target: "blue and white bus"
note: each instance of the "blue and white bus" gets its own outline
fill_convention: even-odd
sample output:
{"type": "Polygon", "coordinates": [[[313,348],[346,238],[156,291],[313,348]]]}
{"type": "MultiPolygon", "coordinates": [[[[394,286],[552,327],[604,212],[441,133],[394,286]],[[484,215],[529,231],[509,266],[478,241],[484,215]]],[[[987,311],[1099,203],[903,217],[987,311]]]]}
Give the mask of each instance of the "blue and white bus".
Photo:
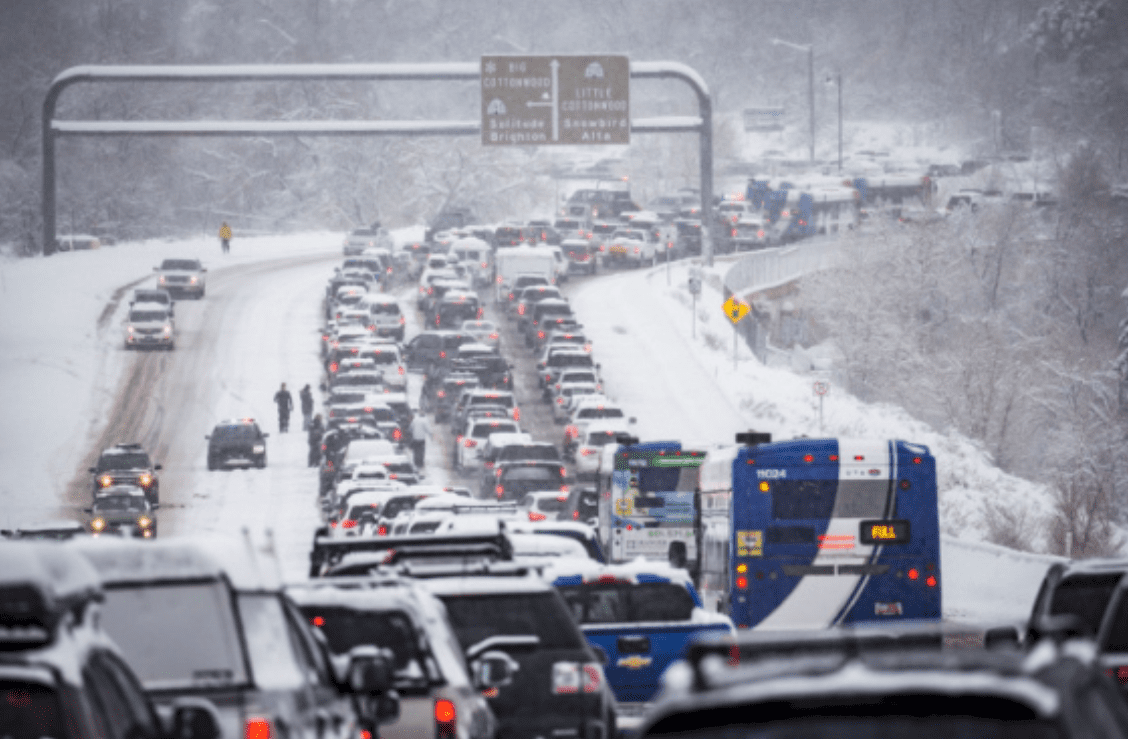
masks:
{"type": "Polygon", "coordinates": [[[697,487],[697,469],[706,458],[706,452],[685,450],[679,441],[663,441],[619,446],[614,453],[609,474],[599,474],[598,528],[604,549],[610,562],[623,562],[642,557],[649,560],[668,561],[682,568],[696,561],[697,553],[694,531],[696,517],[694,500],[697,487]]]}
{"type": "Polygon", "coordinates": [[[941,617],[941,582],[937,490],[934,458],[926,447],[901,441],[877,441],[838,439],[801,439],[772,443],[766,434],[738,435],[744,445],[711,451],[699,471],[702,559],[698,588],[707,606],[728,614],[739,629],[819,628],[875,620],[935,620],[941,617]]]}

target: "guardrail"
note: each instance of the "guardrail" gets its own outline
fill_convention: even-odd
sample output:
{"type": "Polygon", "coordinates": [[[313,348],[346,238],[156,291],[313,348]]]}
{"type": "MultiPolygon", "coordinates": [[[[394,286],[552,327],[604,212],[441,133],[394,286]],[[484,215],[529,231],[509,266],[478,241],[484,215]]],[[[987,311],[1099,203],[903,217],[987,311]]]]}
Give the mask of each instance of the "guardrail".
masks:
{"type": "MultiPolygon", "coordinates": [[[[749,295],[784,285],[814,272],[833,267],[842,254],[843,238],[831,236],[808,240],[792,245],[761,250],[747,254],[734,264],[724,276],[723,286],[726,299],[734,294],[746,301],[749,295]]],[[[760,361],[767,362],[767,317],[753,310],[750,316],[737,324],[737,331],[760,361]]]]}
{"type": "Polygon", "coordinates": [[[747,254],[733,265],[725,275],[724,285],[729,294],[735,294],[743,298],[750,294],[780,286],[796,280],[810,273],[831,267],[839,257],[841,240],[833,238],[820,238],[782,247],[761,250],[747,254]]]}

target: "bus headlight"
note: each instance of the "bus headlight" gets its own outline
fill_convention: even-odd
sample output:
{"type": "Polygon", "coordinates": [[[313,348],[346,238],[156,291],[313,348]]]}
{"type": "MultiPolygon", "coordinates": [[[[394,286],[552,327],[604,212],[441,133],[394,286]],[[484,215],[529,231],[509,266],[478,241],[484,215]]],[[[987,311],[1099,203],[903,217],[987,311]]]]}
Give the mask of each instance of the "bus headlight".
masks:
{"type": "Polygon", "coordinates": [[[96,533],[100,532],[104,530],[106,526],[106,522],[104,518],[100,517],[97,517],[92,520],[90,525],[92,530],[96,533]]]}

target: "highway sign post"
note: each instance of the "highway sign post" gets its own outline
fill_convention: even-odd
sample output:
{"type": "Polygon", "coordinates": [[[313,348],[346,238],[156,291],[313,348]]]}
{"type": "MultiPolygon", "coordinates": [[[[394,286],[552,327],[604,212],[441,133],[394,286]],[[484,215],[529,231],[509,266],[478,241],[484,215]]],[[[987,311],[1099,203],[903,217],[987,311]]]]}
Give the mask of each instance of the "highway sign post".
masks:
{"type": "Polygon", "coordinates": [[[698,295],[701,293],[702,283],[702,269],[698,266],[693,266],[689,267],[688,287],[692,297],[692,307],[691,311],[692,327],[692,337],[696,338],[696,304],[698,295]]]}
{"type": "Polygon", "coordinates": [[[824,426],[823,419],[823,401],[830,388],[829,382],[820,380],[813,383],[813,390],[819,399],[819,409],[820,435],[822,435],[824,426]]]}
{"type": "Polygon", "coordinates": [[[736,325],[750,312],[750,306],[733,294],[723,304],[723,308],[727,317],[729,318],[733,325],[733,348],[734,370],[737,368],[737,334],[736,325]]]}
{"type": "Polygon", "coordinates": [[[630,66],[628,58],[622,55],[555,55],[521,56],[497,55],[481,57],[481,86],[482,144],[491,146],[546,145],[629,144],[631,123],[629,106],[630,66]]]}

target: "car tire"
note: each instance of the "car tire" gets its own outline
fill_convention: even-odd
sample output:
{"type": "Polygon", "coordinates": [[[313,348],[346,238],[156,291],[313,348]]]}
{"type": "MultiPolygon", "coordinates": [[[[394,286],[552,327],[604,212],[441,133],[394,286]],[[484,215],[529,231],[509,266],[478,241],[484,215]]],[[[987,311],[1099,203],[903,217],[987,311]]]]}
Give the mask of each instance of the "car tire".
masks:
{"type": "Polygon", "coordinates": [[[267,464],[265,455],[256,461],[254,466],[258,469],[264,469],[267,464]]]}
{"type": "Polygon", "coordinates": [[[211,456],[207,457],[207,466],[208,470],[213,471],[218,469],[219,465],[218,460],[211,456]]]}

